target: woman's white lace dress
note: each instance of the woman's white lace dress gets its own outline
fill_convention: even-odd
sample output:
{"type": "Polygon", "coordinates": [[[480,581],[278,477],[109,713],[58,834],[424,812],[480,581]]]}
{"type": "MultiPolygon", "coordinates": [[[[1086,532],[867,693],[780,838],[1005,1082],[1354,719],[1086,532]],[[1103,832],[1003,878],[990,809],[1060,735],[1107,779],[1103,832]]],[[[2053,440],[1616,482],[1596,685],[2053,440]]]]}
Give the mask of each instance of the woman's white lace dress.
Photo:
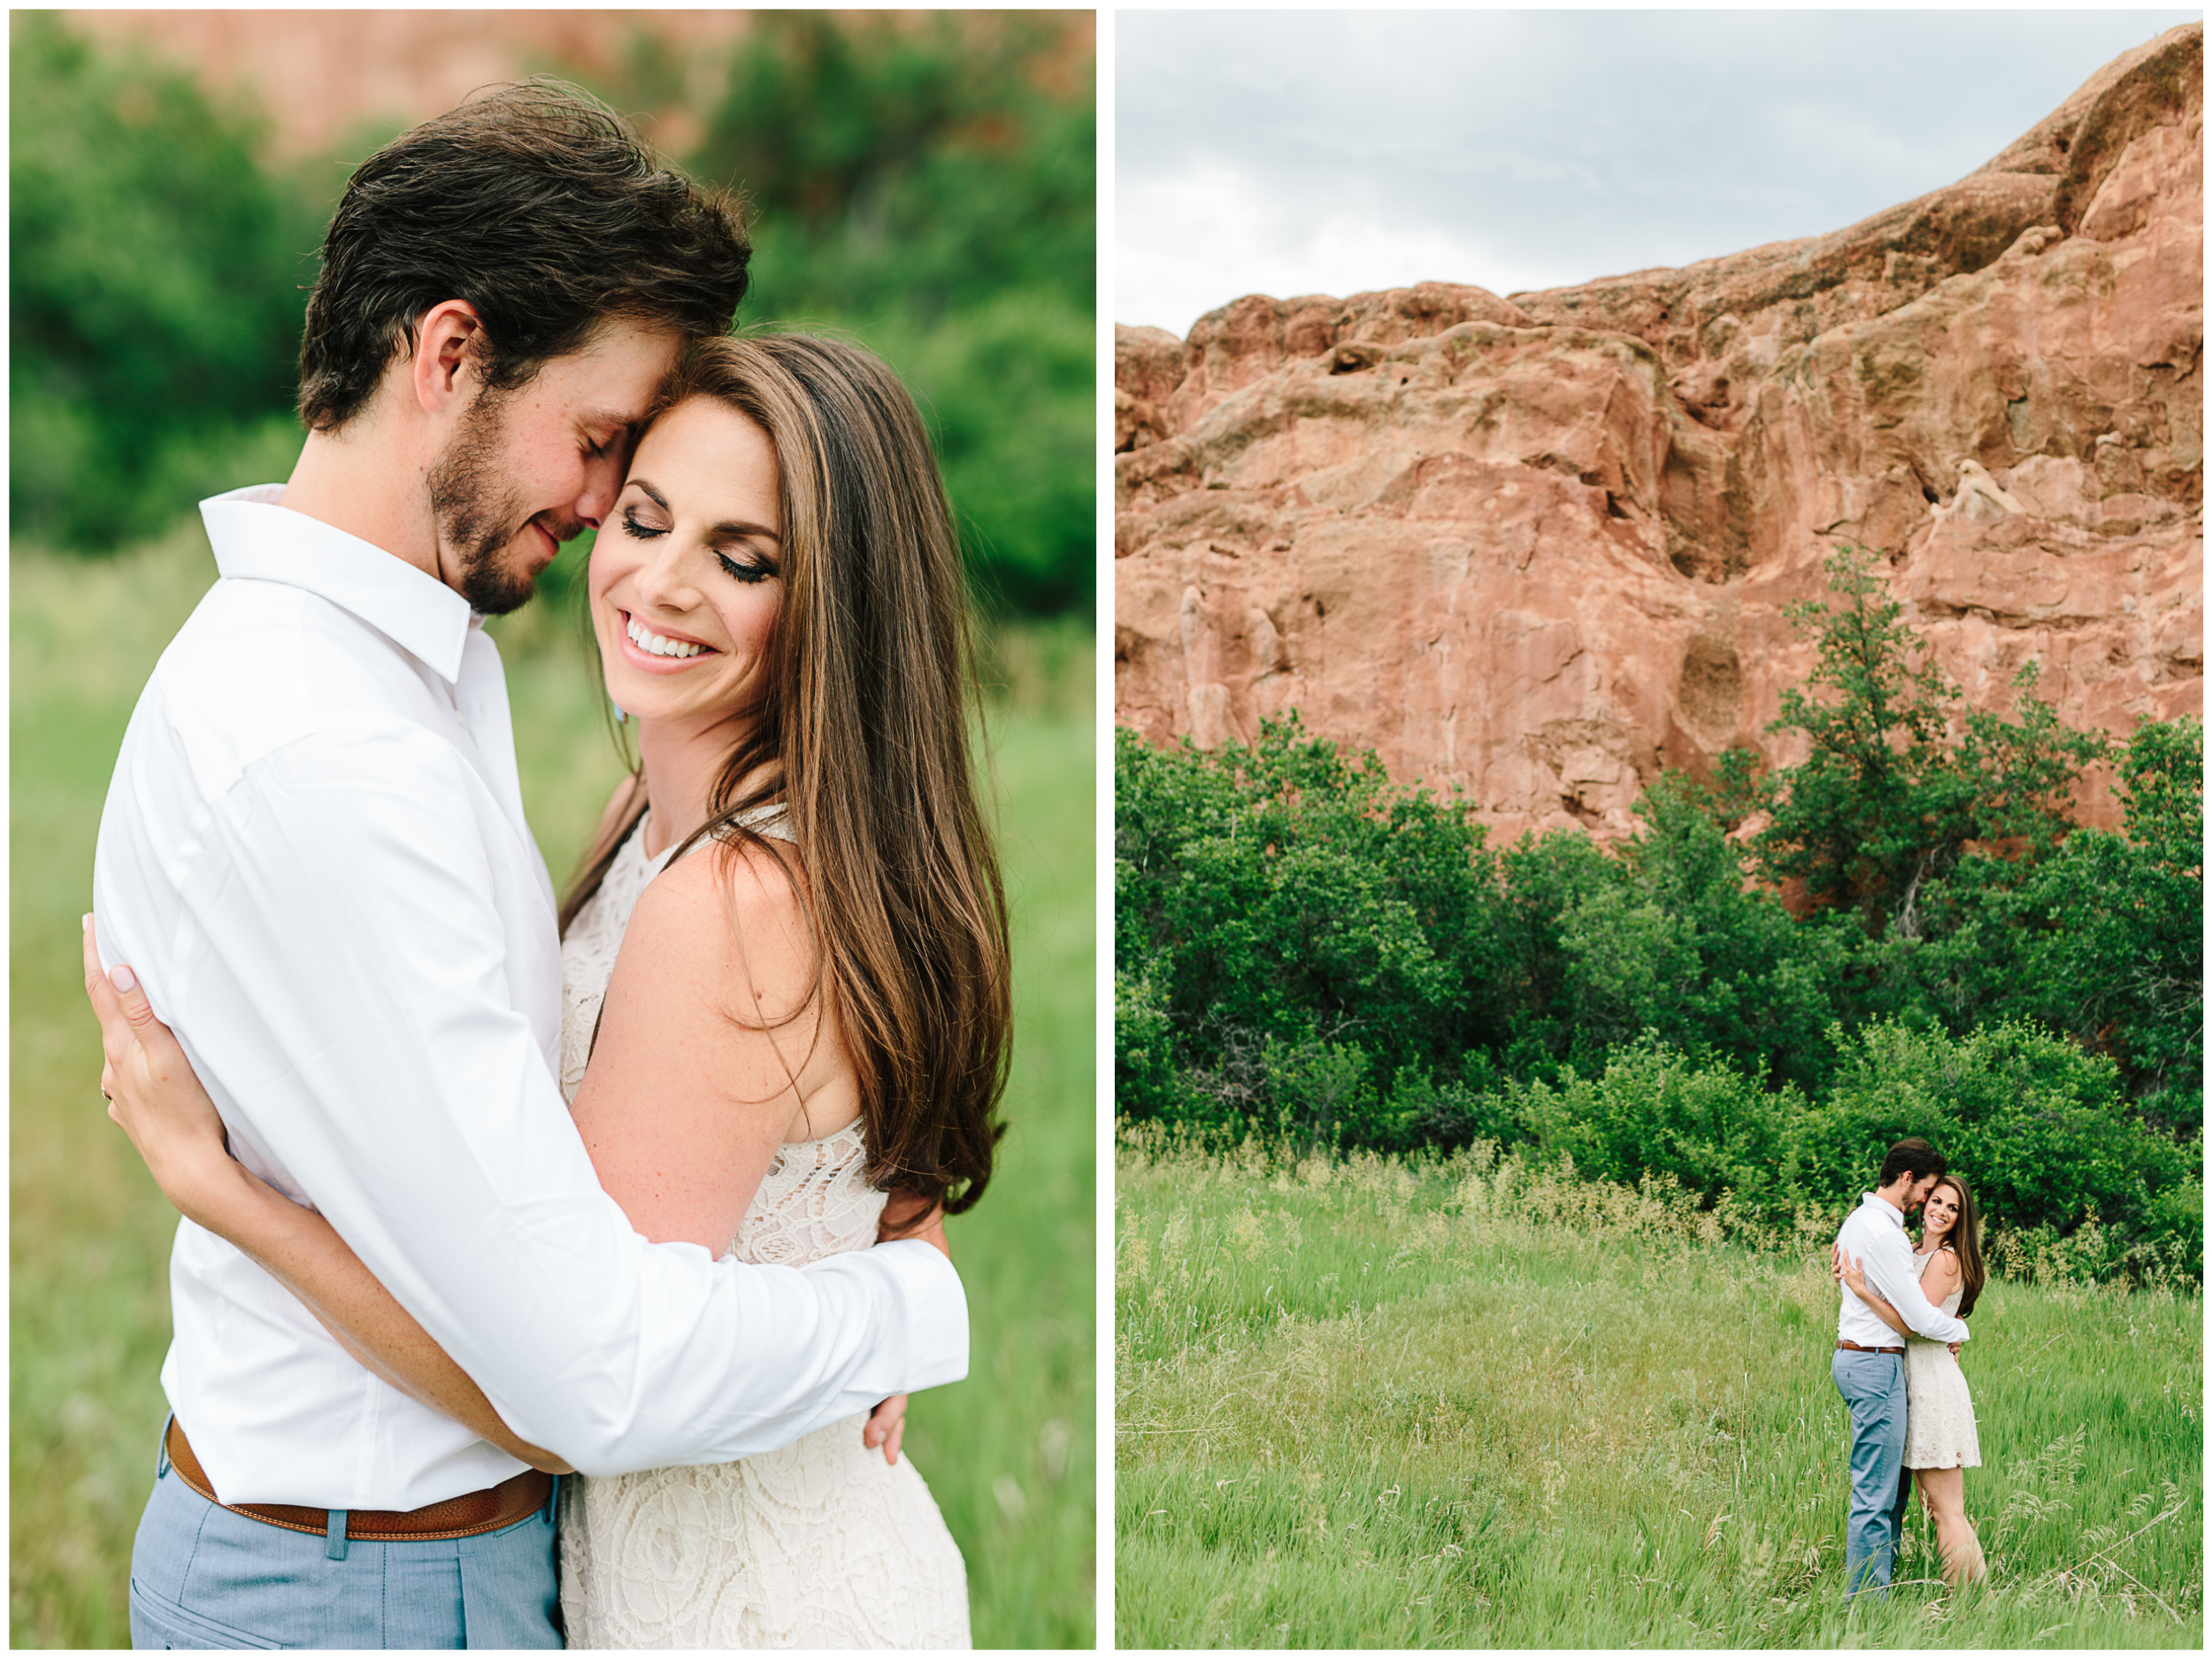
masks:
{"type": "MultiPolygon", "coordinates": [[[[904,1455],[895,1467],[862,1443],[864,1413],[825,1427],[778,1451],[729,1463],[563,1481],[559,1534],[560,1596],[571,1648],[968,1647],[970,1641],[964,1563],[922,1479],[904,1455]]],[[[795,1265],[872,1244],[885,1196],[865,1183],[863,1134],[857,1124],[818,1140],[784,1145],[751,1202],[731,1248],[740,1260],[795,1265]]],[[[565,940],[561,1087],[571,1102],[581,1079],[622,932],[641,893],[668,859],[644,857],[641,829],[631,835],[565,940]]],[[[780,820],[757,824],[761,833],[784,834],[780,820]]]]}
{"type": "MultiPolygon", "coordinates": [[[[1909,1470],[1980,1467],[1977,1426],[1967,1382],[1947,1344],[1909,1333],[1903,1359],[1907,1393],[1907,1425],[1903,1465],[1909,1470]]],[[[1962,1296],[1963,1286],[1954,1289],[1940,1306],[1943,1312],[1955,1315],[1962,1296]]],[[[1932,1255],[1916,1259],[1916,1275],[1923,1275],[1932,1255]]]]}

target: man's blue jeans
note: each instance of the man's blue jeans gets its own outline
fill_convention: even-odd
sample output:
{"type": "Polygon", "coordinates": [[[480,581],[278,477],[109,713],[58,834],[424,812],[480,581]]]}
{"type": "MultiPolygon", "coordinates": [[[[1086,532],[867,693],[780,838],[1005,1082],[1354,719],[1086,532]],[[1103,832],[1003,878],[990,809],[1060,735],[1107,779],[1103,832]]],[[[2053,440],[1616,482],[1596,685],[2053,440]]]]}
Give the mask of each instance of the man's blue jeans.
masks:
{"type": "Polygon", "coordinates": [[[1846,1538],[1846,1598],[1863,1589],[1886,1591],[1909,1493],[1901,1465],[1908,1417],[1902,1356],[1837,1349],[1832,1365],[1832,1378],[1850,1411],[1852,1430],[1849,1455],[1851,1493],[1846,1538]]]}
{"type": "Polygon", "coordinates": [[[295,1532],[223,1509],[187,1487],[164,1455],[137,1537],[131,1567],[130,1616],[133,1646],[138,1648],[559,1648],[553,1518],[545,1509],[503,1531],[457,1540],[380,1542],[295,1532]]]}

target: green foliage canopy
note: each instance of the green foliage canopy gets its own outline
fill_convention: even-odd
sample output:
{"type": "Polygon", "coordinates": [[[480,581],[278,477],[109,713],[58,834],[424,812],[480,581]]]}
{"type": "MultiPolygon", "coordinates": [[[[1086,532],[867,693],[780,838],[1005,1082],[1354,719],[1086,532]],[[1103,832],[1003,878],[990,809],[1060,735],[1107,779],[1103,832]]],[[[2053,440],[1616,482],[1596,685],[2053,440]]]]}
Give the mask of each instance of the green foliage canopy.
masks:
{"type": "MultiPolygon", "coordinates": [[[[704,181],[739,187],[757,208],[756,283],[742,318],[841,331],[882,355],[911,385],[932,427],[978,592],[1026,614],[1087,611],[1093,592],[1095,347],[1094,117],[1090,56],[1073,43],[1067,18],[1017,13],[862,15],[763,12],[733,50],[726,94],[701,115],[703,135],[684,165],[704,181]]],[[[17,531],[78,550],[104,550],[158,532],[211,491],[284,473],[300,441],[290,409],[305,293],[342,165],[286,172],[262,162],[265,125],[250,108],[212,101],[188,73],[88,44],[50,13],[15,19],[12,69],[12,523],[17,531]]],[[[621,109],[682,107],[692,66],[641,32],[626,73],[595,88],[621,109]]],[[[389,134],[364,134],[356,157],[389,134]]]]}
{"type": "Polygon", "coordinates": [[[2116,755],[2125,833],[2069,829],[2064,815],[2074,777],[2107,741],[2064,728],[2024,677],[2013,719],[1967,716],[1858,553],[1831,561],[1834,603],[1800,613],[1821,635],[1813,691],[1786,694],[1784,719],[1813,740],[1807,761],[1768,778],[1740,753],[1709,782],[1664,774],[1640,799],[1640,834],[1609,850],[1578,833],[1532,835],[1494,851],[1465,804],[1390,783],[1373,754],[1348,757],[1288,718],[1263,722],[1256,743],[1155,749],[1125,729],[1117,745],[1117,1102],[1123,1116],[1336,1147],[1463,1146],[1479,1138],[1533,1147],[1617,1181],[1669,1173],[1701,1198],[1772,1217],[1829,1213],[1854,1198],[1895,1138],[1924,1133],[1981,1180],[1991,1216],[2015,1233],[2103,1225],[2115,1262],[2145,1248],[2200,1263],[2201,867],[2201,722],[2145,722],[2116,755]],[[1793,876],[1816,902],[1793,919],[1773,885],[1793,876]],[[1763,807],[1772,820],[1747,847],[1746,820],[1763,807]]]}
{"type": "Polygon", "coordinates": [[[208,488],[228,488],[224,455],[265,445],[270,425],[288,432],[305,292],[321,230],[317,212],[295,183],[257,165],[260,130],[246,113],[216,105],[184,73],[97,53],[48,13],[22,12],[14,19],[11,66],[11,521],[17,527],[77,549],[98,549],[159,531],[208,488]]]}
{"type": "Polygon", "coordinates": [[[2018,717],[2010,723],[1980,710],[1967,715],[1962,741],[1951,736],[1957,694],[1925,645],[1903,625],[1901,603],[1887,596],[1871,554],[1840,545],[1825,563],[1832,598],[1791,607],[1793,623],[1817,634],[1818,657],[1806,689],[1786,687],[1770,731],[1799,730],[1810,740],[1810,754],[1768,798],[1773,816],[1756,842],[1765,873],[1773,880],[1801,879],[1813,902],[1855,907],[1871,935],[1892,925],[1916,929],[1915,905],[1926,882],[1949,874],[1971,842],[2015,841],[2030,860],[2055,847],[2064,833],[2066,793],[2082,767],[2103,753],[2103,738],[2062,726],[2050,706],[2032,696],[2036,666],[2031,661],[2016,681],[2018,717]]]}
{"type": "MultiPolygon", "coordinates": [[[[1011,12],[842,16],[810,12],[760,12],[735,53],[727,85],[687,165],[696,178],[740,189],[757,211],[757,280],[748,317],[842,326],[899,366],[930,417],[973,572],[983,590],[1013,609],[1035,614],[1089,608],[1094,581],[1095,395],[1095,121],[1088,55],[1071,52],[1064,16],[1011,12]]],[[[643,90],[680,86],[681,65],[642,46],[634,78],[643,90]]]]}

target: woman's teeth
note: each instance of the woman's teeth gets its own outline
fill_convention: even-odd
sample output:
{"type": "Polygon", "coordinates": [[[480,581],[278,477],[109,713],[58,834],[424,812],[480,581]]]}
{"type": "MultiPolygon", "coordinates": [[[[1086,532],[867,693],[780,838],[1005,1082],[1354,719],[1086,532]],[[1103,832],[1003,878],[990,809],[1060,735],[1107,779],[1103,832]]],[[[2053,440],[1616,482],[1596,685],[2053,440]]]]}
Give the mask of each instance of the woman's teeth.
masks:
{"type": "Polygon", "coordinates": [[[669,657],[682,658],[695,657],[706,648],[695,643],[673,641],[654,634],[645,628],[633,617],[627,623],[627,634],[632,642],[649,653],[669,657]]]}

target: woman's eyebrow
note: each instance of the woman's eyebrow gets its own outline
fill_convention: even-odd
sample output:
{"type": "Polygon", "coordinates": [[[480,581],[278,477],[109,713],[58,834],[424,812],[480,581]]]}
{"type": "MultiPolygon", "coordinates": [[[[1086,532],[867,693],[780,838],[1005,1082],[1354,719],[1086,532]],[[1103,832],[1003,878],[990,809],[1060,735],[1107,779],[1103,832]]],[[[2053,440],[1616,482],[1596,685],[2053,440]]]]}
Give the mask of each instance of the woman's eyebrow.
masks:
{"type": "Polygon", "coordinates": [[[710,533],[710,539],[752,537],[775,541],[780,545],[780,533],[760,525],[739,521],[726,521],[714,526],[710,533]]]}
{"type": "MultiPolygon", "coordinates": [[[[780,545],[781,540],[780,533],[764,526],[747,521],[726,521],[713,526],[708,533],[710,540],[752,538],[772,540],[780,545]]],[[[666,498],[650,481],[634,474],[626,480],[627,484],[641,490],[664,511],[671,511],[666,498]]]]}

